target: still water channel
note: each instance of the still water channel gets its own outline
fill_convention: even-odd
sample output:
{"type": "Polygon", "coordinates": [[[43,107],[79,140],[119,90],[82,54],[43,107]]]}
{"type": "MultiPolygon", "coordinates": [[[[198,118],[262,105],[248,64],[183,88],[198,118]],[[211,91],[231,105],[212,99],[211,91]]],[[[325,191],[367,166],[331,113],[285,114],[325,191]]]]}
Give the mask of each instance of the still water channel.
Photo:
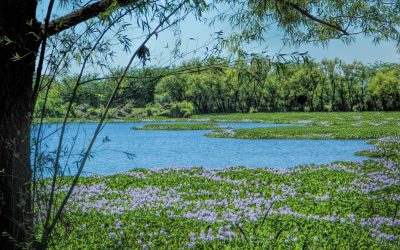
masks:
{"type": "MultiPolygon", "coordinates": [[[[208,138],[202,135],[210,131],[203,130],[199,131],[166,131],[134,130],[130,128],[156,122],[141,122],[139,123],[110,123],[105,126],[95,144],[92,156],[85,166],[85,175],[98,174],[103,175],[124,172],[134,168],[159,168],[183,166],[202,166],[206,168],[220,168],[232,166],[289,168],[302,164],[317,163],[327,163],[335,161],[361,160],[366,158],[353,155],[358,150],[372,147],[363,140],[269,140],[265,139],[259,140],[208,138]]],[[[79,157],[79,153],[87,144],[97,125],[89,123],[82,124],[69,124],[66,133],[66,151],[73,147],[72,153],[68,159],[72,175],[77,167],[74,163],[79,157]]],[[[59,124],[45,125],[44,133],[47,138],[42,142],[48,151],[54,150],[58,142],[59,132],[51,134],[62,125],[59,124]]],[[[235,129],[248,128],[282,126],[275,124],[245,123],[217,123],[224,126],[229,126],[235,129]]]]}

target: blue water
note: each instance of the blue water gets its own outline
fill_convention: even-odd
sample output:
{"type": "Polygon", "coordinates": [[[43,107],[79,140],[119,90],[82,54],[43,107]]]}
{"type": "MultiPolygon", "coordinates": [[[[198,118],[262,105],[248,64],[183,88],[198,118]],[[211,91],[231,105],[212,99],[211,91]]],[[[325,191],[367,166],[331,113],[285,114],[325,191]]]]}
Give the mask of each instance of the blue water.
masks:
{"type": "MultiPolygon", "coordinates": [[[[202,135],[210,131],[162,131],[134,130],[130,128],[154,122],[143,122],[139,123],[111,123],[106,125],[99,136],[93,150],[93,155],[85,167],[85,174],[111,174],[125,172],[134,168],[159,168],[181,166],[202,166],[208,168],[220,168],[232,166],[289,168],[301,164],[318,163],[327,163],[340,160],[346,161],[351,160],[361,160],[366,158],[353,155],[356,151],[372,147],[363,140],[259,140],[208,138],[202,135]]],[[[70,168],[71,174],[75,173],[80,151],[87,145],[95,129],[96,124],[70,124],[67,129],[65,145],[67,149],[73,148],[71,156],[62,162],[70,168]]],[[[61,125],[46,125],[44,134],[47,138],[43,140],[43,145],[47,145],[47,151],[54,150],[58,142],[59,131],[54,132],[61,125]]],[[[231,126],[235,129],[246,128],[281,126],[281,125],[253,123],[220,123],[218,124],[231,126]]]]}

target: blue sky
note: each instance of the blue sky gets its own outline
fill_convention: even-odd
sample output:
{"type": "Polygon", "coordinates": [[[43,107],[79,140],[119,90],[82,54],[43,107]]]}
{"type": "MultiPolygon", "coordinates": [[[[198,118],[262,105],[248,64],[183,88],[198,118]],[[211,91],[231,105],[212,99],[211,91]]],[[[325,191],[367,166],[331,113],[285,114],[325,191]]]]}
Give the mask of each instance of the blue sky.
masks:
{"type": "MultiPolygon", "coordinates": [[[[273,27],[265,36],[266,41],[259,44],[251,44],[244,49],[249,52],[259,52],[263,50],[267,47],[268,54],[273,55],[277,53],[290,53],[296,51],[303,52],[308,51],[309,55],[318,61],[324,58],[328,58],[332,59],[336,57],[348,63],[358,60],[364,63],[373,63],[377,61],[388,62],[400,62],[400,55],[397,51],[393,43],[383,42],[377,45],[373,44],[372,39],[367,37],[357,36],[355,42],[349,45],[337,40],[331,41],[327,47],[303,44],[297,48],[293,47],[284,46],[282,40],[282,34],[273,27]]],[[[209,43],[214,32],[222,30],[227,35],[232,29],[229,23],[218,23],[212,27],[195,20],[191,15],[180,25],[181,31],[182,46],[180,46],[181,52],[185,53],[198,49],[196,53],[190,53],[184,57],[184,61],[195,57],[203,58],[206,50],[204,45],[209,43]]],[[[167,30],[159,34],[158,39],[154,37],[147,44],[151,53],[151,58],[150,65],[168,66],[172,63],[179,64],[180,60],[176,61],[171,60],[171,50],[175,41],[175,37],[172,31],[167,30]],[[168,45],[168,48],[164,48],[168,45]]],[[[116,49],[115,66],[122,66],[126,65],[131,55],[125,53],[121,50],[116,49]]],[[[44,3],[48,1],[43,1],[38,10],[39,17],[44,3]]],[[[132,32],[134,38],[141,35],[134,33],[137,29],[132,32]]],[[[141,40],[134,40],[134,44],[140,44],[141,40]]],[[[214,12],[206,16],[213,16],[214,12]]],[[[60,16],[62,12],[57,11],[60,16]]],[[[132,52],[136,49],[132,47],[132,52]]],[[[211,48],[212,44],[207,46],[211,48]]]]}
{"type": "MultiPolygon", "coordinates": [[[[279,52],[288,53],[295,51],[303,52],[308,51],[310,56],[318,61],[324,58],[333,58],[337,57],[342,60],[349,63],[355,60],[361,61],[365,63],[373,63],[377,61],[390,62],[400,62],[400,55],[396,50],[394,43],[385,42],[375,45],[369,37],[360,36],[355,37],[355,41],[348,46],[339,40],[332,40],[327,47],[318,46],[307,44],[299,46],[298,48],[285,46],[282,41],[282,34],[276,29],[271,29],[265,37],[265,42],[258,44],[253,44],[245,48],[250,52],[260,51],[267,46],[269,54],[273,55],[279,52]]],[[[200,23],[192,18],[190,18],[181,24],[182,34],[182,51],[190,50],[200,46],[206,42],[215,31],[223,30],[227,34],[231,28],[229,24],[225,23],[219,23],[213,27],[209,27],[205,24],[200,23]],[[196,40],[189,39],[194,37],[196,40]]],[[[173,36],[169,33],[161,34],[158,41],[152,41],[149,43],[157,52],[160,41],[165,42],[173,42],[173,36]]]]}

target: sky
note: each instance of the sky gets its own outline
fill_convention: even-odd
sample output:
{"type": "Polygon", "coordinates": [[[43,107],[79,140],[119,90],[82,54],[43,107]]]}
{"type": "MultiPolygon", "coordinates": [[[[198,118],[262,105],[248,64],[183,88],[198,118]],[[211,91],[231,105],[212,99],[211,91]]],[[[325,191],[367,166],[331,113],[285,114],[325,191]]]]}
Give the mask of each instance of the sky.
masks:
{"type": "MultiPolygon", "coordinates": [[[[396,63],[400,63],[400,55],[396,50],[394,43],[385,42],[375,45],[370,38],[359,35],[352,44],[347,45],[338,40],[331,41],[327,47],[318,46],[305,44],[298,47],[283,46],[282,35],[276,28],[273,28],[265,34],[265,42],[258,44],[253,43],[245,47],[246,53],[259,52],[267,48],[268,55],[273,55],[278,53],[305,52],[307,51],[309,56],[319,61],[324,58],[332,59],[336,57],[350,64],[355,60],[368,64],[379,61],[396,63]]],[[[218,23],[211,27],[204,23],[198,21],[192,15],[180,24],[182,45],[180,47],[181,52],[188,54],[182,59],[178,60],[172,59],[171,52],[176,37],[172,31],[167,30],[160,33],[157,39],[153,37],[146,46],[150,49],[151,59],[148,65],[165,66],[173,64],[178,64],[183,61],[193,58],[202,58],[207,50],[206,47],[211,48],[212,46],[211,41],[216,31],[223,31],[225,35],[232,31],[230,23],[218,23]]],[[[123,66],[127,64],[131,55],[117,48],[113,66],[123,66]]],[[[39,6],[38,11],[38,17],[43,16],[43,10],[47,1],[42,1],[39,6]]],[[[132,31],[133,37],[141,36],[136,29],[132,31]]],[[[61,15],[67,13],[67,11],[56,10],[57,15],[61,15]]],[[[212,11],[204,17],[209,17],[216,15],[212,11]]],[[[141,39],[134,40],[134,44],[141,44],[141,39]]],[[[131,53],[137,49],[132,47],[131,53]]]]}
{"type": "MultiPolygon", "coordinates": [[[[295,51],[304,52],[308,51],[309,55],[318,61],[324,58],[328,58],[332,59],[336,57],[348,63],[358,60],[364,63],[373,63],[377,61],[387,62],[400,63],[400,55],[396,50],[394,43],[382,42],[376,46],[373,42],[371,38],[360,35],[355,37],[355,41],[349,45],[337,40],[332,40],[327,47],[318,46],[306,44],[296,47],[284,46],[282,39],[282,33],[276,29],[271,29],[265,37],[265,42],[258,44],[252,44],[246,48],[248,53],[260,51],[267,47],[268,54],[273,55],[279,53],[290,53],[295,51]]],[[[192,50],[197,47],[199,47],[207,41],[214,32],[222,30],[227,34],[231,29],[230,25],[226,23],[218,24],[213,27],[200,23],[192,18],[190,18],[181,25],[182,33],[182,50],[192,50]],[[194,38],[195,40],[189,39],[194,38]]],[[[160,40],[164,42],[166,41],[172,43],[174,37],[169,33],[159,35],[159,41],[152,40],[149,44],[157,51],[160,49],[158,45],[160,40]]]]}

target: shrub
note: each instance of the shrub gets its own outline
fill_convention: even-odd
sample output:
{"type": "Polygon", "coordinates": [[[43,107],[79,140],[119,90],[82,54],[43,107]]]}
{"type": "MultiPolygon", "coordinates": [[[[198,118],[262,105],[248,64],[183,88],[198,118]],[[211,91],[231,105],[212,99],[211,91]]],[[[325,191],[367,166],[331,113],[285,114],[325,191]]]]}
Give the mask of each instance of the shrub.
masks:
{"type": "Polygon", "coordinates": [[[171,107],[168,115],[172,117],[179,118],[187,118],[192,116],[194,108],[192,103],[190,102],[185,101],[181,102],[172,103],[171,106],[171,107]]]}
{"type": "Polygon", "coordinates": [[[85,104],[80,104],[75,106],[75,108],[73,105],[71,112],[72,116],[76,117],[81,118],[85,117],[88,109],[90,107],[89,105],[84,103],[85,104]]]}
{"type": "Polygon", "coordinates": [[[134,107],[134,103],[132,102],[127,102],[124,106],[118,109],[117,114],[118,117],[125,117],[130,116],[134,107]]]}
{"type": "Polygon", "coordinates": [[[258,109],[253,107],[250,107],[249,111],[247,112],[251,114],[254,113],[258,113],[258,109]]]}
{"type": "Polygon", "coordinates": [[[166,113],[166,110],[162,108],[162,106],[160,104],[156,103],[147,104],[145,108],[146,116],[157,116],[162,115],[166,113]]]}

